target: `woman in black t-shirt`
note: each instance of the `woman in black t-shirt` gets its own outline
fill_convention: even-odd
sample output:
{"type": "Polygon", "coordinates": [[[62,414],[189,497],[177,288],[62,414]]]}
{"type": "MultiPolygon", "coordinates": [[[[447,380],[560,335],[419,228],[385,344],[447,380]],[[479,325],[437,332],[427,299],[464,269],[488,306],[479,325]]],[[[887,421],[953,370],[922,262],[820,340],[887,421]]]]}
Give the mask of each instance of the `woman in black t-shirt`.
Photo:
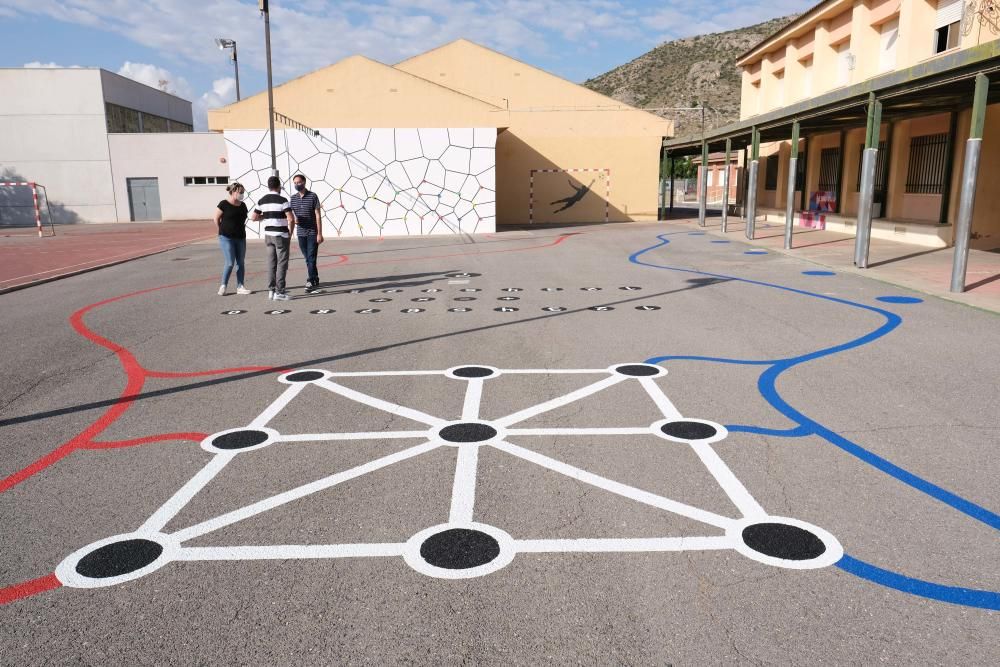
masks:
{"type": "Polygon", "coordinates": [[[245,197],[245,189],[238,181],[227,185],[228,198],[220,201],[214,215],[214,220],[217,225],[220,245],[224,258],[221,284],[218,291],[219,296],[225,295],[227,286],[234,265],[235,263],[237,276],[237,294],[248,295],[253,293],[244,286],[246,241],[245,223],[248,216],[248,208],[243,201],[245,197]]]}

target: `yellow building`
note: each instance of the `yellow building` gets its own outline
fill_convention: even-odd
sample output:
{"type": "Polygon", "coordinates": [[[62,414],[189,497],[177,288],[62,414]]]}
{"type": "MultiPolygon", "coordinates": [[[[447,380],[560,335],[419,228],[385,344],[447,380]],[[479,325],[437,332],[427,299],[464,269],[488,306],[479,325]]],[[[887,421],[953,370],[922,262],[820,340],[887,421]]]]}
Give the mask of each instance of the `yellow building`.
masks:
{"type": "MultiPolygon", "coordinates": [[[[357,55],[274,87],[274,108],[279,121],[293,121],[310,128],[496,128],[496,222],[502,224],[656,220],[660,151],[663,138],[672,136],[672,122],[633,108],[504,55],[464,40],[458,40],[390,67],[357,55]]],[[[262,93],[209,113],[209,128],[214,131],[262,129],[268,126],[266,93],[262,93]]]]}
{"type": "MultiPolygon", "coordinates": [[[[963,167],[970,145],[978,155],[970,235],[973,248],[992,249],[1000,246],[1000,111],[1000,3],[996,0],[824,0],[737,58],[742,77],[740,122],[710,132],[705,150],[719,151],[728,145],[744,152],[744,163],[758,172],[742,181],[756,181],[755,197],[740,197],[759,214],[783,220],[790,203],[795,222],[854,233],[858,222],[870,236],[941,248],[955,243],[961,196],[972,193],[971,184],[963,185],[963,167]],[[862,205],[862,158],[866,145],[872,149],[871,226],[862,205]],[[973,103],[978,79],[983,114],[974,114],[973,103]],[[796,173],[789,179],[793,157],[796,173]]],[[[664,142],[668,155],[677,156],[701,153],[701,136],[664,142]]]]}

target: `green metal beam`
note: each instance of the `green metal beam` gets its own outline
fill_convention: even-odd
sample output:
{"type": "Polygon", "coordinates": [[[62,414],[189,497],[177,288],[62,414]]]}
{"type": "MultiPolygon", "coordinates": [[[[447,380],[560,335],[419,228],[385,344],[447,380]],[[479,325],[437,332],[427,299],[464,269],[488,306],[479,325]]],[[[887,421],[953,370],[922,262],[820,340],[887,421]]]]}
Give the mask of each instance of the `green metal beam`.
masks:
{"type": "Polygon", "coordinates": [[[976,76],[970,133],[970,138],[975,139],[981,139],[983,135],[989,85],[989,81],[988,77],[981,73],[976,76]]]}

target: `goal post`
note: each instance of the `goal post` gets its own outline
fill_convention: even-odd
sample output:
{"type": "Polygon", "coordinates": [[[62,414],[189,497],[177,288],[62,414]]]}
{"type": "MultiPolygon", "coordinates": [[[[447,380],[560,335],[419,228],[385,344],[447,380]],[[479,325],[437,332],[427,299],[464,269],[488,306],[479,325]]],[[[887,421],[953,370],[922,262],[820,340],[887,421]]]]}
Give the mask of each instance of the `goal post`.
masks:
{"type": "Polygon", "coordinates": [[[24,226],[33,224],[40,238],[45,236],[43,225],[43,208],[48,222],[48,226],[51,236],[55,236],[54,224],[45,187],[41,184],[31,181],[0,181],[0,227],[7,226],[24,226]],[[19,191],[25,194],[19,197],[19,191]],[[17,203],[22,199],[25,203],[17,203]],[[30,195],[30,204],[27,196],[30,195]],[[30,212],[25,211],[30,208],[30,212]]]}

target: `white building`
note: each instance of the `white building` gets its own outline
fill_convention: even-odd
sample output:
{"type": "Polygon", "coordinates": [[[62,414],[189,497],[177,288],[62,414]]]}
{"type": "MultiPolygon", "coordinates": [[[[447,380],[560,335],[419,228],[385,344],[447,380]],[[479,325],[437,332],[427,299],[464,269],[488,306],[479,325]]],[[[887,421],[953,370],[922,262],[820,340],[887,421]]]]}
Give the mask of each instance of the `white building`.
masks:
{"type": "MultiPolygon", "coordinates": [[[[53,219],[55,223],[209,219],[217,202],[225,196],[224,186],[228,181],[225,141],[219,133],[194,133],[191,102],[102,69],[76,68],[30,69],[0,69],[0,181],[29,181],[44,185],[53,219]]],[[[0,225],[34,223],[29,191],[6,187],[0,189],[0,225]]]]}

